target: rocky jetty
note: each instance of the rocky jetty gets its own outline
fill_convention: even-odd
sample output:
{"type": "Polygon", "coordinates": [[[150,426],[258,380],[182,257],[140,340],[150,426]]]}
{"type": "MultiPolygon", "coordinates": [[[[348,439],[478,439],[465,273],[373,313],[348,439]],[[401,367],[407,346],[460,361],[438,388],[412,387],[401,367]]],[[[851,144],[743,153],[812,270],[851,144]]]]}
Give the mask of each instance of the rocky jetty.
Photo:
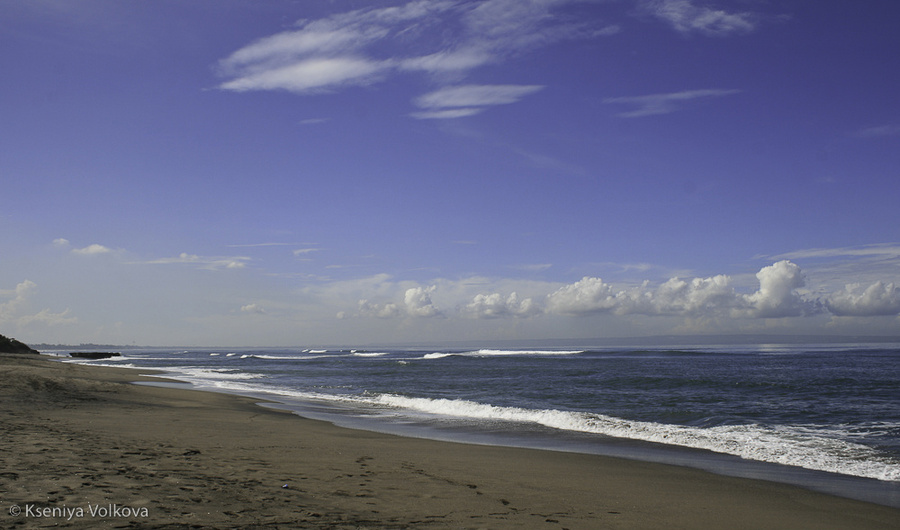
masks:
{"type": "Polygon", "coordinates": [[[94,359],[102,359],[120,356],[122,354],[115,352],[70,352],[69,355],[71,357],[96,360],[94,359]]]}
{"type": "Polygon", "coordinates": [[[40,353],[27,345],[17,340],[6,337],[7,336],[0,335],[0,353],[16,353],[37,354],[40,353]]]}

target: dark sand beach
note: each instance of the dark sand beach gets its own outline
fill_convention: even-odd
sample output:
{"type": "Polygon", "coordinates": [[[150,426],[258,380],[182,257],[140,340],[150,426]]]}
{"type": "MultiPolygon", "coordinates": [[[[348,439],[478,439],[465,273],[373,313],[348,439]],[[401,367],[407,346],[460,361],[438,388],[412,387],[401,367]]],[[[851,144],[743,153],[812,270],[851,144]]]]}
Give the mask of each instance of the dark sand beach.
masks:
{"type": "Polygon", "coordinates": [[[0,441],[0,527],[9,528],[489,528],[601,529],[606,528],[849,529],[900,528],[900,510],[822,494],[782,484],[721,476],[693,469],[590,455],[431,441],[346,429],[256,405],[257,400],[224,394],[130,384],[153,379],[133,370],[81,366],[56,362],[33,355],[0,355],[2,437],[0,441]]]}

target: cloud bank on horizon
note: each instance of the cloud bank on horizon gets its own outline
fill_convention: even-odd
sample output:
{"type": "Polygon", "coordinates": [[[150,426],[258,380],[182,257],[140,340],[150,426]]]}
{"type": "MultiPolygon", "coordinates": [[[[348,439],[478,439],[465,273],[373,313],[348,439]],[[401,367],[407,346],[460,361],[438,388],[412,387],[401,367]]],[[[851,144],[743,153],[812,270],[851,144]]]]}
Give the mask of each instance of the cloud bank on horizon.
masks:
{"type": "MultiPolygon", "coordinates": [[[[794,317],[807,317],[828,313],[837,317],[900,316],[900,286],[878,280],[869,285],[848,284],[836,292],[815,296],[798,292],[806,285],[805,276],[799,266],[788,260],[782,260],[761,269],[756,275],[759,286],[755,293],[741,294],[735,289],[732,278],[727,275],[685,279],[674,277],[654,287],[648,280],[636,286],[620,289],[596,277],[585,277],[576,282],[564,285],[541,297],[520,299],[516,292],[505,294],[497,292],[476,294],[471,302],[456,308],[457,316],[489,319],[498,318],[529,318],[545,315],[580,317],[600,314],[745,319],[776,319],[794,317]]],[[[403,302],[373,303],[367,299],[360,300],[357,316],[384,318],[425,317],[447,318],[447,312],[435,306],[431,296],[439,287],[434,285],[411,287],[403,292],[403,302]]],[[[349,315],[342,311],[338,317],[345,318],[349,315]]]]}
{"type": "MultiPolygon", "coordinates": [[[[868,320],[889,321],[888,330],[900,324],[900,285],[876,279],[870,283],[851,283],[829,292],[808,290],[807,275],[792,261],[785,259],[761,268],[755,275],[757,286],[752,292],[741,292],[734,278],[726,274],[690,278],[674,277],[655,283],[648,280],[633,285],[616,285],[592,276],[565,285],[552,282],[520,282],[531,294],[524,298],[515,291],[479,291],[486,286],[516,286],[515,281],[472,278],[457,280],[438,279],[428,284],[396,280],[387,275],[351,280],[322,281],[304,290],[305,294],[315,298],[320,310],[336,310],[336,321],[396,321],[403,327],[417,321],[464,322],[473,320],[531,322],[554,318],[577,321],[634,317],[672,317],[681,323],[667,329],[682,333],[721,331],[756,333],[767,331],[784,332],[801,320],[829,319],[825,326],[840,329],[868,320]],[[353,303],[352,296],[364,292],[376,298],[360,298],[353,303]],[[761,327],[753,322],[768,322],[761,327]]],[[[79,325],[79,320],[68,307],[61,311],[44,308],[36,311],[32,300],[39,285],[27,279],[6,290],[0,290],[0,325],[22,331],[36,326],[56,328],[79,325]]],[[[110,257],[113,252],[98,244],[73,249],[59,239],[53,245],[67,248],[70,255],[82,260],[114,259],[117,267],[184,265],[219,275],[244,268],[246,258],[207,258],[183,254],[176,258],[130,261],[126,256],[110,257]]],[[[254,301],[233,309],[227,319],[236,325],[240,318],[286,320],[296,318],[286,313],[284,301],[254,301]]],[[[813,249],[794,253],[807,256],[889,257],[895,264],[900,261],[900,246],[877,245],[870,247],[846,249],[813,249]]]]}

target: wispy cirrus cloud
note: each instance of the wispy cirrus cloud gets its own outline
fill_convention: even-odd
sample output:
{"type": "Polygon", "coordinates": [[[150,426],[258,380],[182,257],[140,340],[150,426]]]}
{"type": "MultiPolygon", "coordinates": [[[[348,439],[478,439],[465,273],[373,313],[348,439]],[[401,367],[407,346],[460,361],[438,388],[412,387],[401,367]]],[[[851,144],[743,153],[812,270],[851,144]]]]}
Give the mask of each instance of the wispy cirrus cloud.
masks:
{"type": "MultiPolygon", "coordinates": [[[[755,256],[755,258],[776,259],[803,260],[818,280],[817,288],[825,298],[830,297],[828,293],[847,292],[846,296],[837,296],[843,301],[834,305],[839,311],[847,306],[847,300],[851,300],[860,286],[864,289],[878,282],[900,284],[900,243],[883,243],[848,247],[814,248],[796,250],[772,256],[755,256]]],[[[871,293],[862,300],[870,300],[871,293]]]]}
{"type": "Polygon", "coordinates": [[[538,272],[546,270],[552,268],[554,264],[546,263],[538,263],[534,264],[523,264],[511,267],[523,271],[532,272],[538,272]]]}
{"type": "Polygon", "coordinates": [[[299,124],[304,125],[316,125],[326,123],[330,121],[330,118],[309,118],[300,121],[299,124]]]}
{"type": "Polygon", "coordinates": [[[453,119],[471,116],[481,113],[485,108],[470,107],[468,108],[455,108],[431,110],[411,113],[410,116],[420,119],[453,119]]]}
{"type": "MultiPolygon", "coordinates": [[[[500,62],[561,40],[597,38],[618,33],[618,27],[558,15],[557,11],[567,5],[583,3],[587,0],[485,0],[476,2],[457,0],[416,0],[397,7],[359,9],[314,20],[298,21],[296,29],[262,38],[236,51],[219,62],[219,73],[227,79],[218,88],[239,92],[259,90],[282,90],[304,95],[330,92],[353,86],[370,85],[397,74],[423,73],[442,84],[455,83],[473,69],[500,62]]],[[[474,115],[493,105],[514,102],[534,91],[528,86],[518,86],[518,96],[491,101],[483,99],[473,105],[449,105],[417,104],[424,111],[414,114],[418,118],[457,118],[474,115]]],[[[436,97],[440,90],[424,96],[436,97]]],[[[504,85],[509,92],[514,85],[504,85]]]]}
{"type": "Polygon", "coordinates": [[[224,257],[206,257],[186,253],[182,253],[176,257],[161,258],[140,262],[144,264],[158,264],[162,265],[179,264],[190,264],[202,269],[210,270],[233,269],[239,269],[244,268],[251,258],[246,256],[224,257]]]}
{"type": "Polygon", "coordinates": [[[464,85],[447,87],[421,96],[414,101],[416,105],[424,110],[411,115],[421,119],[452,118],[476,114],[488,107],[515,103],[527,95],[534,93],[543,89],[542,85],[464,85]]]}
{"type": "Polygon", "coordinates": [[[376,42],[385,40],[400,33],[411,30],[417,20],[422,21],[429,15],[433,16],[449,7],[447,2],[413,2],[401,8],[363,9],[310,21],[302,20],[297,23],[298,29],[284,32],[260,39],[238,50],[219,62],[220,74],[231,79],[221,84],[219,88],[241,92],[255,90],[285,90],[302,94],[332,90],[350,85],[363,85],[374,81],[378,75],[397,65],[391,58],[375,58],[366,54],[365,49],[376,42]]]}
{"type": "Polygon", "coordinates": [[[860,138],[879,138],[900,135],[900,125],[896,124],[888,124],[884,125],[864,128],[854,132],[853,136],[860,138]]]}
{"type": "Polygon", "coordinates": [[[816,248],[797,250],[773,256],[770,258],[779,259],[797,259],[820,258],[849,257],[881,257],[900,258],[900,243],[885,243],[883,244],[877,244],[848,247],[826,248],[816,248]]]}
{"type": "Polygon", "coordinates": [[[262,243],[236,244],[226,245],[232,248],[243,248],[266,247],[273,247],[294,246],[298,244],[298,243],[269,242],[268,242],[262,243]]]}
{"type": "Polygon", "coordinates": [[[698,89],[669,93],[653,94],[649,95],[606,98],[602,101],[607,104],[620,104],[631,105],[637,108],[633,110],[618,114],[621,117],[634,118],[671,113],[680,110],[685,103],[693,100],[726,96],[742,92],[736,89],[698,89]]]}
{"type": "Polygon", "coordinates": [[[698,33],[709,36],[723,36],[753,32],[759,23],[759,16],[749,12],[731,12],[706,6],[698,6],[691,0],[647,0],[643,2],[643,9],[667,23],[678,32],[684,34],[698,33]]]}
{"type": "Polygon", "coordinates": [[[517,101],[527,95],[545,88],[539,85],[465,85],[448,87],[423,95],[416,100],[416,104],[422,108],[466,107],[509,104],[517,101]]]}
{"type": "Polygon", "coordinates": [[[313,247],[311,248],[299,248],[292,251],[294,257],[301,261],[312,261],[311,256],[317,252],[318,252],[322,249],[313,247]]]}
{"type": "Polygon", "coordinates": [[[372,81],[389,66],[389,62],[379,62],[351,57],[326,57],[322,58],[311,58],[286,65],[245,72],[239,77],[221,85],[221,88],[238,92],[254,90],[284,90],[301,93],[323,90],[327,87],[353,84],[364,85],[372,81]]]}

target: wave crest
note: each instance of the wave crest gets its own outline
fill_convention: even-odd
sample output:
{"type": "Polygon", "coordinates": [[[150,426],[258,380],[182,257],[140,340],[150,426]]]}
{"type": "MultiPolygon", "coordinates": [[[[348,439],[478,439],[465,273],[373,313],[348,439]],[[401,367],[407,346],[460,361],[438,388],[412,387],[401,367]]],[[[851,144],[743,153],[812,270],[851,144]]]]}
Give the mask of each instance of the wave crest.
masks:
{"type": "Polygon", "coordinates": [[[900,463],[883,457],[869,447],[829,437],[782,427],[768,427],[755,424],[743,425],[724,425],[704,428],[628,420],[592,413],[550,409],[540,410],[498,406],[463,400],[416,398],[387,394],[377,396],[377,402],[384,405],[439,415],[485,420],[499,420],[534,423],[556,429],[683,446],[734,455],[747,459],[889,481],[900,481],[900,463]]]}

